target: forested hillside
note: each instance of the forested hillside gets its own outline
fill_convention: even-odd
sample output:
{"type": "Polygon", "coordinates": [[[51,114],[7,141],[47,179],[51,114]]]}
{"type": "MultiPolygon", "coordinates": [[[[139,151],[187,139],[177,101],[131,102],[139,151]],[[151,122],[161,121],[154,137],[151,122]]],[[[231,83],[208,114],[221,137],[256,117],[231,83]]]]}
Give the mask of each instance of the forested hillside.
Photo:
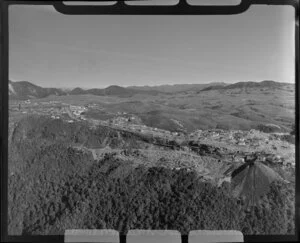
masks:
{"type": "Polygon", "coordinates": [[[208,182],[203,181],[201,176],[195,172],[184,169],[176,170],[160,167],[135,166],[132,160],[122,160],[109,155],[100,160],[94,160],[91,154],[86,151],[76,149],[73,145],[83,144],[88,145],[103,144],[105,137],[111,137],[104,143],[113,146],[113,141],[120,146],[125,148],[129,145],[137,148],[146,146],[147,142],[126,133],[115,134],[112,130],[101,128],[92,130],[83,123],[69,124],[67,129],[62,121],[31,117],[17,123],[11,134],[9,157],[9,191],[8,204],[9,234],[63,234],[65,229],[72,228],[106,228],[115,229],[125,234],[129,229],[173,229],[178,230],[184,234],[191,230],[202,229],[231,229],[240,230],[245,234],[294,234],[294,188],[293,184],[273,183],[269,192],[262,200],[260,205],[247,213],[244,200],[240,199],[235,199],[231,196],[229,184],[225,183],[219,188],[208,182]]]}

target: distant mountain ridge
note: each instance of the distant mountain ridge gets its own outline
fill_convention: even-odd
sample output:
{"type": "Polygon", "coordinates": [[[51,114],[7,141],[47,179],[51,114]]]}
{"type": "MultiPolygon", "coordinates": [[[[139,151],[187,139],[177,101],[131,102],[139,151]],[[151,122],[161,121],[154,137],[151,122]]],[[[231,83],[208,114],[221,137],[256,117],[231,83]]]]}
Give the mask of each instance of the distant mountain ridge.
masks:
{"type": "Polygon", "coordinates": [[[279,88],[287,85],[291,85],[293,84],[282,83],[271,81],[254,82],[250,81],[244,82],[238,82],[233,84],[217,83],[217,82],[206,84],[180,84],[172,85],[150,86],[135,86],[123,87],[115,85],[112,85],[106,88],[102,89],[95,88],[91,89],[83,89],[78,87],[71,90],[65,90],[57,88],[45,88],[31,83],[27,81],[21,81],[15,82],[9,81],[9,97],[12,99],[20,99],[43,98],[52,95],[60,96],[63,95],[78,95],[89,94],[101,96],[111,96],[130,97],[137,94],[152,95],[183,92],[188,91],[197,91],[222,90],[241,88],[279,88]]]}
{"type": "Polygon", "coordinates": [[[27,81],[21,81],[15,82],[9,81],[9,97],[13,99],[23,99],[38,98],[42,98],[46,97],[50,95],[65,95],[68,94],[64,91],[60,89],[54,88],[44,88],[37,85],[35,85],[27,81]]]}
{"type": "Polygon", "coordinates": [[[280,88],[284,86],[290,85],[294,85],[293,84],[287,83],[283,83],[267,80],[259,82],[248,81],[246,82],[239,82],[232,84],[224,85],[226,86],[218,85],[210,86],[203,89],[200,91],[219,90],[238,89],[255,88],[280,88]]]}
{"type": "Polygon", "coordinates": [[[123,87],[115,85],[112,85],[108,87],[103,89],[98,89],[96,88],[84,90],[78,87],[72,90],[69,94],[77,95],[80,94],[90,94],[102,96],[115,96],[113,95],[122,96],[126,96],[126,97],[135,95],[136,94],[141,94],[156,95],[163,92],[148,90],[150,91],[144,90],[137,90],[123,87]]]}
{"type": "Polygon", "coordinates": [[[9,81],[9,97],[12,99],[20,99],[43,98],[51,95],[55,95],[59,96],[64,95],[76,95],[91,94],[101,96],[112,96],[129,97],[137,94],[156,95],[162,92],[152,90],[146,91],[148,90],[137,90],[114,85],[108,87],[103,89],[98,89],[96,88],[84,90],[84,89],[78,87],[68,91],[56,88],[44,88],[33,84],[27,81],[21,81],[15,82],[9,81]]]}
{"type": "Polygon", "coordinates": [[[149,86],[129,86],[128,88],[139,90],[152,90],[164,92],[169,93],[174,93],[187,91],[194,90],[201,90],[207,87],[213,86],[214,85],[225,86],[226,84],[227,83],[219,82],[211,82],[213,83],[199,84],[181,84],[167,85],[149,86]]]}

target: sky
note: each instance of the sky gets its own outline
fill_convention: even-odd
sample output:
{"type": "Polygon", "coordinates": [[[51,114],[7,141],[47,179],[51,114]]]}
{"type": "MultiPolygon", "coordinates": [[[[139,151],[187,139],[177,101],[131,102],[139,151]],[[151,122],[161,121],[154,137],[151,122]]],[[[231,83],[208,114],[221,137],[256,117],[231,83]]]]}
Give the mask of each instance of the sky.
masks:
{"type": "Polygon", "coordinates": [[[295,77],[295,49],[294,36],[295,10],[290,6],[251,6],[246,12],[236,15],[200,16],[132,16],[110,15],[97,16],[79,15],[66,15],[59,13],[51,6],[33,6],[15,5],[9,7],[9,78],[13,81],[28,81],[43,87],[72,88],[76,87],[89,88],[103,88],[112,85],[128,86],[135,85],[141,86],[150,85],[199,83],[222,82],[231,83],[243,81],[255,81],[272,80],[280,82],[294,83],[295,77]]]}

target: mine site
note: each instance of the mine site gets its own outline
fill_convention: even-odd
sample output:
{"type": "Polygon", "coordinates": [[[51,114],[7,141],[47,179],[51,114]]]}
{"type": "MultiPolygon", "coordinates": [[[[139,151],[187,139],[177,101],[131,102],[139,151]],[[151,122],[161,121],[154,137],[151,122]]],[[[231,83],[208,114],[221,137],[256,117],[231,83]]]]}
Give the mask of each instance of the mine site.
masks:
{"type": "Polygon", "coordinates": [[[274,233],[276,229],[284,233],[293,233],[295,182],[295,150],[293,85],[264,81],[256,83],[243,82],[222,86],[213,84],[204,88],[172,92],[141,91],[137,88],[111,87],[99,91],[99,95],[91,94],[89,90],[75,94],[54,90],[48,90],[28,82],[10,82],[9,129],[9,178],[11,190],[19,192],[10,194],[10,225],[12,230],[22,233],[54,234],[63,232],[64,227],[111,228],[124,232],[132,227],[158,229],[165,226],[185,232],[196,228],[237,229],[247,233],[274,233]],[[251,168],[250,161],[257,170],[252,174],[251,168]],[[268,229],[261,228],[273,223],[268,229]],[[198,112],[200,106],[206,107],[198,112]],[[219,217],[224,218],[220,224],[219,217]]]}

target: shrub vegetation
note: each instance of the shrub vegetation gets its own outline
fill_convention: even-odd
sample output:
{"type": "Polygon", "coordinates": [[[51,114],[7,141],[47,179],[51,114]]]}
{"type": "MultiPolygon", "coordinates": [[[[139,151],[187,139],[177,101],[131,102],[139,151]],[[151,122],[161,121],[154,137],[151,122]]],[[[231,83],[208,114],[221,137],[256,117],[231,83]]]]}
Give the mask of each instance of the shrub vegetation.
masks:
{"type": "MultiPolygon", "coordinates": [[[[197,173],[183,169],[179,170],[173,170],[161,167],[148,168],[144,166],[134,167],[132,162],[119,160],[109,155],[100,161],[94,161],[91,155],[66,145],[62,141],[67,138],[70,143],[76,143],[76,137],[80,143],[85,140],[84,132],[89,136],[89,130],[80,127],[75,131],[54,129],[50,123],[45,131],[45,126],[34,126],[30,129],[22,123],[15,132],[9,152],[10,159],[9,163],[10,169],[8,189],[8,207],[9,235],[63,234],[66,228],[101,229],[106,228],[115,229],[124,234],[130,229],[175,229],[186,235],[190,230],[204,229],[225,230],[240,230],[245,234],[294,234],[294,186],[286,184],[273,183],[268,194],[264,196],[260,205],[247,212],[242,199],[235,199],[231,196],[229,185],[225,183],[219,188],[201,180],[197,173]]],[[[99,131],[98,135],[94,137],[95,141],[102,141],[100,135],[103,131],[99,131]]]]}

